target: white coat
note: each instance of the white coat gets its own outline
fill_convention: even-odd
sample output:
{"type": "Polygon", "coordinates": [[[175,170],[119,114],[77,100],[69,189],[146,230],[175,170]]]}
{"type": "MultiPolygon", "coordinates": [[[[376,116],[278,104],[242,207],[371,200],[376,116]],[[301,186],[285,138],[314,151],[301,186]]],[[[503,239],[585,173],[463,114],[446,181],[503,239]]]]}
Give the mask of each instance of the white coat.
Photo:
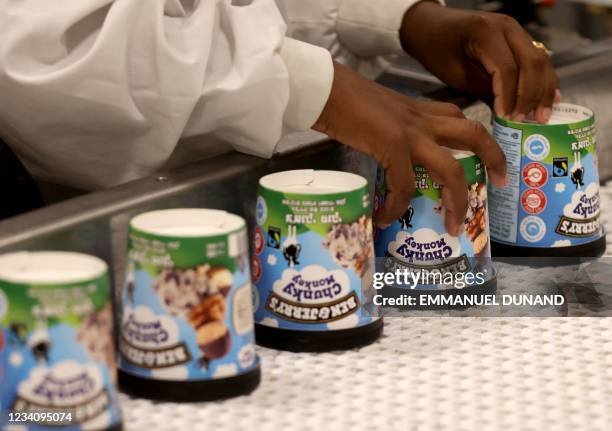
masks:
{"type": "Polygon", "coordinates": [[[269,158],[283,133],[289,130],[307,130],[314,124],[328,99],[333,78],[333,58],[373,78],[385,66],[384,56],[402,52],[398,33],[403,15],[418,0],[22,0],[0,0],[0,134],[36,178],[84,189],[107,187],[148,175],[168,165],[172,159],[174,165],[215,153],[213,142],[224,142],[239,151],[269,158]]]}

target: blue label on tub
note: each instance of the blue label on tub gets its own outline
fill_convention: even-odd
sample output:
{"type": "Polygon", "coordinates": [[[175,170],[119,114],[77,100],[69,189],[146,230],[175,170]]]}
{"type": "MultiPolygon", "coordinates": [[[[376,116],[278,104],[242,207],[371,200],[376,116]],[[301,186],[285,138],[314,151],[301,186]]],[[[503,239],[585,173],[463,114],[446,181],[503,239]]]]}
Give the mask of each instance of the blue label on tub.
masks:
{"type": "MultiPolygon", "coordinates": [[[[405,213],[387,228],[376,231],[376,256],[382,259],[382,270],[386,272],[408,271],[415,272],[464,273],[483,272],[485,278],[492,277],[494,273],[486,267],[480,268],[490,264],[489,232],[488,225],[486,177],[483,164],[477,157],[472,155],[457,159],[464,170],[468,191],[468,208],[464,226],[464,232],[458,236],[453,236],[446,232],[444,218],[445,210],[441,196],[441,186],[432,180],[427,171],[418,165],[414,167],[416,191],[405,213]]],[[[383,171],[379,168],[375,199],[375,207],[379,210],[384,204],[386,189],[383,171]]],[[[439,283],[421,283],[418,289],[446,289],[450,286],[439,283]]]]}
{"type": "MultiPolygon", "coordinates": [[[[503,188],[490,187],[491,236],[497,241],[529,247],[564,247],[588,243],[599,239],[603,234],[600,218],[599,181],[593,122],[591,118],[570,124],[559,124],[545,125],[512,123],[497,119],[494,128],[495,137],[507,157],[509,185],[503,188]]],[[[557,110],[570,109],[571,105],[561,105],[557,110]]]]}
{"type": "Polygon", "coordinates": [[[157,380],[206,380],[233,376],[250,371],[259,365],[254,346],[252,292],[248,262],[245,230],[229,235],[210,238],[178,238],[160,237],[133,230],[130,234],[130,266],[121,300],[120,341],[120,370],[142,377],[157,380]]]}
{"type": "Polygon", "coordinates": [[[363,326],[378,318],[378,310],[372,303],[374,289],[369,281],[374,270],[374,262],[370,200],[365,187],[351,192],[342,192],[319,195],[304,195],[278,192],[260,187],[257,203],[257,225],[253,237],[252,273],[257,288],[255,298],[255,319],[258,324],[284,329],[319,331],[335,330],[363,326]]]}

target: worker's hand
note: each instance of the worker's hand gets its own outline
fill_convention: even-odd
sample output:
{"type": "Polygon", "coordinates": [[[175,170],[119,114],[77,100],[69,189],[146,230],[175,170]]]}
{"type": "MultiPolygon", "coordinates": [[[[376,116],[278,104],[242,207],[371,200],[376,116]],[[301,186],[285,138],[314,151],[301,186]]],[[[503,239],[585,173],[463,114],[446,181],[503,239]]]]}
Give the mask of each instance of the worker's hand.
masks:
{"type": "Polygon", "coordinates": [[[482,98],[494,99],[494,109],[497,114],[508,119],[521,121],[534,110],[537,122],[546,123],[550,117],[552,104],[560,99],[560,85],[549,56],[544,49],[536,48],[527,32],[511,17],[500,14],[468,11],[444,7],[434,1],[422,1],[411,8],[404,17],[400,35],[404,49],[448,85],[471,93],[482,98]]]}
{"type": "Polygon", "coordinates": [[[505,156],[497,144],[480,123],[467,120],[456,105],[413,100],[366,79],[343,66],[336,64],[334,80],[330,97],[314,128],[347,145],[374,157],[385,170],[388,193],[386,197],[384,207],[377,216],[377,224],[383,229],[404,213],[415,191],[414,164],[426,167],[433,180],[443,185],[442,197],[446,210],[445,226],[448,232],[457,236],[463,228],[467,206],[467,186],[462,167],[444,146],[476,152],[487,166],[489,177],[494,184],[501,186],[505,184],[506,171],[505,156]]]}

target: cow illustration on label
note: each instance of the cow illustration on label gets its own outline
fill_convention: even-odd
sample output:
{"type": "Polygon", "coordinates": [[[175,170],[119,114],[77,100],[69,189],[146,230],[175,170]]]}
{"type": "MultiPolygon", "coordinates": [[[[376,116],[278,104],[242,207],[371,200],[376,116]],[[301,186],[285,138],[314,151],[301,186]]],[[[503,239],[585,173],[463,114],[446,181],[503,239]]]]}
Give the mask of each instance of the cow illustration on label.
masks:
{"type": "Polygon", "coordinates": [[[408,209],[398,220],[400,223],[402,229],[408,229],[412,227],[411,221],[413,217],[414,213],[414,210],[411,205],[408,209]]]}
{"type": "Polygon", "coordinates": [[[287,262],[290,268],[296,265],[300,265],[298,259],[302,249],[301,245],[297,238],[297,225],[288,225],[288,234],[286,238],[283,242],[283,255],[287,262]]]}
{"type": "Polygon", "coordinates": [[[49,352],[51,345],[47,328],[44,322],[39,325],[39,327],[32,334],[29,339],[28,344],[32,353],[36,360],[39,365],[45,365],[49,360],[49,352]]]}
{"type": "Polygon", "coordinates": [[[573,183],[578,191],[584,186],[584,180],[583,182],[585,172],[581,162],[581,154],[579,150],[574,153],[574,163],[570,171],[572,184],[573,183]]]}

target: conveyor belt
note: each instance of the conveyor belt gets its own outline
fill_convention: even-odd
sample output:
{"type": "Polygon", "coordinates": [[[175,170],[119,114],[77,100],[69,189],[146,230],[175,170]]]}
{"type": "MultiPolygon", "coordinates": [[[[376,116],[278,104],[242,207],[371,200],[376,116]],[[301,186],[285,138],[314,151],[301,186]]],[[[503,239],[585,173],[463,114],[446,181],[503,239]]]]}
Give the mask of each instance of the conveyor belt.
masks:
{"type": "MultiPolygon", "coordinates": [[[[475,430],[612,430],[612,318],[582,318],[392,317],[386,319],[385,336],[373,346],[341,353],[309,354],[289,353],[260,348],[264,376],[260,388],[249,396],[216,403],[188,404],[154,403],[121,395],[127,430],[261,430],[475,430]]],[[[604,224],[609,232],[612,228],[612,183],[602,190],[604,224]]],[[[534,272],[521,275],[524,282],[537,282],[539,276],[534,272]]],[[[612,254],[612,236],[608,236],[608,253],[612,254]]]]}

